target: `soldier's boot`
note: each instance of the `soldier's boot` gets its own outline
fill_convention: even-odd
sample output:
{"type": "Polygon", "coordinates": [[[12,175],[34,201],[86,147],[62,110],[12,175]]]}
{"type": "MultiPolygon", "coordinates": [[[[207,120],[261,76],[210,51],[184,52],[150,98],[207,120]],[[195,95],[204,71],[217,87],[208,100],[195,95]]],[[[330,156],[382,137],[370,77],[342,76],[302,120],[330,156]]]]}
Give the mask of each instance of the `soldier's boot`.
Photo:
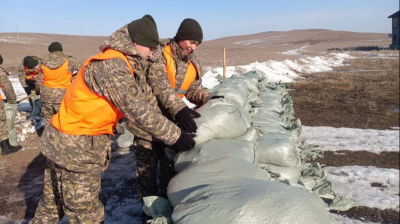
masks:
{"type": "Polygon", "coordinates": [[[1,150],[1,154],[4,155],[8,155],[8,154],[16,152],[22,148],[22,146],[18,145],[19,146],[14,146],[10,145],[9,140],[10,139],[5,139],[7,140],[4,140],[0,142],[1,150]]]}

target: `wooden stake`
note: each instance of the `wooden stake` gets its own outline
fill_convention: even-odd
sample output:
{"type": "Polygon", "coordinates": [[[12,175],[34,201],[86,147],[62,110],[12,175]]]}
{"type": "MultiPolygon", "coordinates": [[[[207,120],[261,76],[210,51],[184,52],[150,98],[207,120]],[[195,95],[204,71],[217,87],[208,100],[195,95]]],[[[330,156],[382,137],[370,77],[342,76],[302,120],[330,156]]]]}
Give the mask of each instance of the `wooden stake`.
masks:
{"type": "Polygon", "coordinates": [[[226,76],[226,60],[225,45],[223,48],[223,77],[225,80],[226,76]]]}

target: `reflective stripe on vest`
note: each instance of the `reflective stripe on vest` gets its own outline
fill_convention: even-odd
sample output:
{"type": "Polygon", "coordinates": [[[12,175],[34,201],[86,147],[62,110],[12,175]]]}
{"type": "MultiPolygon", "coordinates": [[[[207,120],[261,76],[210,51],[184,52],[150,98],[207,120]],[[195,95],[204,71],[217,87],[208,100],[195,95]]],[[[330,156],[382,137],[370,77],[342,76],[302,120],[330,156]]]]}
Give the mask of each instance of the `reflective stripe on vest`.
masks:
{"type": "Polygon", "coordinates": [[[51,69],[43,65],[41,67],[43,75],[43,81],[42,83],[43,85],[51,88],[64,89],[68,88],[71,83],[72,79],[72,75],[68,70],[68,63],[69,59],[67,59],[63,64],[63,65],[56,69],[51,69]]]}
{"type": "Polygon", "coordinates": [[[37,70],[39,69],[35,69],[35,72],[29,72],[29,70],[27,66],[25,68],[26,75],[26,79],[35,79],[35,80],[37,79],[37,75],[39,71],[37,70]]]}
{"type": "Polygon", "coordinates": [[[122,113],[105,97],[92,92],[85,84],[84,75],[85,68],[89,65],[92,60],[105,60],[113,58],[120,58],[124,60],[133,76],[133,69],[129,63],[128,59],[121,52],[109,49],[88,59],[79,71],[74,81],[67,90],[61,103],[59,112],[52,117],[51,122],[52,126],[63,133],[73,135],[96,135],[109,134],[113,135],[113,129],[119,119],[123,117],[122,113]]]}
{"type": "Polygon", "coordinates": [[[194,81],[197,75],[197,69],[194,64],[191,60],[189,60],[189,64],[185,76],[184,80],[180,88],[176,91],[176,68],[174,60],[171,53],[171,48],[169,44],[164,48],[163,54],[166,60],[166,69],[168,74],[168,78],[173,89],[177,92],[177,95],[181,98],[183,98],[189,88],[194,81]]]}

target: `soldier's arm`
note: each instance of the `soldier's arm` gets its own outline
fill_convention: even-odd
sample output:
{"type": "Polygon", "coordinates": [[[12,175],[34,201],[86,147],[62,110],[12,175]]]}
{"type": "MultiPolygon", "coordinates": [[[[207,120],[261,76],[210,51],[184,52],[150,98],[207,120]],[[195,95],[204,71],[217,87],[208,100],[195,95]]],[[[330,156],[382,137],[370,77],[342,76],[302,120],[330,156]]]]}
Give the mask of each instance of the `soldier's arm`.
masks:
{"type": "Polygon", "coordinates": [[[185,96],[188,100],[190,102],[199,106],[203,105],[204,104],[209,100],[210,100],[213,95],[212,93],[207,90],[203,88],[202,84],[202,80],[200,75],[199,74],[194,82],[193,82],[185,95],[185,96]]]}
{"type": "Polygon", "coordinates": [[[72,74],[74,74],[74,72],[78,72],[82,66],[82,63],[75,58],[73,57],[69,57],[68,66],[69,72],[72,74]]]}
{"type": "Polygon", "coordinates": [[[166,71],[166,67],[165,63],[161,60],[159,60],[151,66],[148,73],[146,78],[148,83],[152,89],[154,94],[162,108],[166,110],[172,117],[175,117],[176,113],[180,111],[183,108],[187,106],[182,99],[178,97],[174,89],[172,88],[168,79],[168,75],[166,71]]]}
{"type": "Polygon", "coordinates": [[[173,123],[152,107],[149,107],[145,97],[155,97],[153,96],[146,96],[142,91],[134,77],[130,73],[126,63],[121,59],[115,58],[103,61],[93,62],[85,69],[85,77],[88,73],[92,73],[89,77],[93,76],[93,80],[89,81],[88,86],[95,92],[108,98],[125,116],[130,121],[139,124],[144,130],[163,142],[168,145],[173,145],[178,139],[182,131],[173,123]]]}
{"type": "Polygon", "coordinates": [[[40,94],[40,90],[43,82],[43,75],[41,67],[41,66],[40,64],[39,72],[37,76],[37,79],[35,83],[35,90],[38,95],[40,94]]]}
{"type": "Polygon", "coordinates": [[[7,99],[7,102],[11,104],[15,104],[16,102],[16,95],[13,88],[11,81],[8,78],[8,76],[6,72],[1,68],[0,69],[0,84],[5,95],[7,99]]]}
{"type": "Polygon", "coordinates": [[[26,77],[26,74],[25,69],[23,65],[24,64],[20,64],[18,67],[18,78],[23,88],[24,88],[28,87],[25,81],[26,77]]]}

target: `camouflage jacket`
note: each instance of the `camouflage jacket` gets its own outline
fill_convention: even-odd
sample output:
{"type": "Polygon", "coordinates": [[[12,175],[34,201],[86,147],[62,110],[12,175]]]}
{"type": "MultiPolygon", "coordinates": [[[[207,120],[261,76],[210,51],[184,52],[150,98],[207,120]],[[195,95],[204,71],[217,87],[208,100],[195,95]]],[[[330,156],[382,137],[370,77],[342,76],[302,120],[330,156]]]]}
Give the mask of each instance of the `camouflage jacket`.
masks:
{"type": "MultiPolygon", "coordinates": [[[[18,67],[18,77],[21,84],[23,88],[30,86],[28,87],[35,88],[35,86],[36,80],[32,79],[30,80],[26,79],[27,74],[25,70],[25,66],[23,64],[23,59],[21,63],[18,67]]],[[[40,68],[41,64],[42,60],[38,57],[34,56],[30,56],[33,58],[38,61],[39,66],[40,68]]],[[[29,72],[34,72],[34,69],[28,69],[29,72]]],[[[39,72],[40,74],[40,69],[39,72]]]]}
{"type": "MultiPolygon", "coordinates": [[[[181,134],[181,130],[173,123],[163,116],[162,116],[158,107],[156,98],[152,95],[152,91],[146,82],[145,73],[148,66],[146,60],[142,58],[130,39],[126,25],[110,36],[101,47],[101,51],[112,49],[119,51],[126,55],[128,60],[134,71],[134,75],[132,76],[124,60],[117,58],[99,61],[92,61],[85,69],[84,76],[87,87],[97,94],[105,97],[124,114],[129,123],[135,129],[131,129],[135,135],[152,139],[152,136],[168,145],[174,144],[181,134]]],[[[47,126],[41,138],[39,147],[44,155],[49,159],[60,166],[73,171],[85,172],[100,171],[104,170],[109,163],[111,148],[111,142],[107,135],[91,136],[86,135],[80,136],[68,135],[60,132],[51,126],[47,126]],[[103,137],[106,136],[107,140],[103,137]]]]}
{"type": "Polygon", "coordinates": [[[7,102],[11,104],[15,104],[16,102],[16,95],[14,91],[14,89],[11,82],[8,78],[8,74],[6,70],[0,66],[0,88],[3,92],[7,99],[7,102]]]}
{"type": "MultiPolygon", "coordinates": [[[[51,69],[56,69],[63,65],[68,58],[68,72],[71,74],[77,73],[83,64],[73,57],[65,55],[63,52],[54,52],[47,55],[42,61],[42,65],[43,65],[51,69]]],[[[66,89],[56,88],[47,87],[42,85],[43,79],[43,74],[41,68],[36,82],[35,88],[36,92],[40,93],[42,101],[50,103],[61,103],[61,102],[66,91],[66,89]]]]}
{"type": "Polygon", "coordinates": [[[176,92],[178,91],[184,80],[190,60],[194,63],[198,71],[197,77],[190,87],[185,95],[189,102],[200,106],[206,103],[213,95],[201,85],[202,81],[203,71],[198,59],[194,54],[188,55],[179,46],[174,40],[169,40],[165,41],[161,41],[159,46],[154,53],[153,58],[154,64],[153,62],[147,74],[148,83],[152,88],[162,110],[168,114],[169,116],[173,118],[179,110],[186,106],[186,105],[181,98],[177,96],[176,92]],[[168,79],[168,75],[166,69],[166,60],[163,54],[163,52],[167,44],[171,45],[172,54],[175,64],[177,73],[176,76],[176,88],[173,89],[168,79]]]}

